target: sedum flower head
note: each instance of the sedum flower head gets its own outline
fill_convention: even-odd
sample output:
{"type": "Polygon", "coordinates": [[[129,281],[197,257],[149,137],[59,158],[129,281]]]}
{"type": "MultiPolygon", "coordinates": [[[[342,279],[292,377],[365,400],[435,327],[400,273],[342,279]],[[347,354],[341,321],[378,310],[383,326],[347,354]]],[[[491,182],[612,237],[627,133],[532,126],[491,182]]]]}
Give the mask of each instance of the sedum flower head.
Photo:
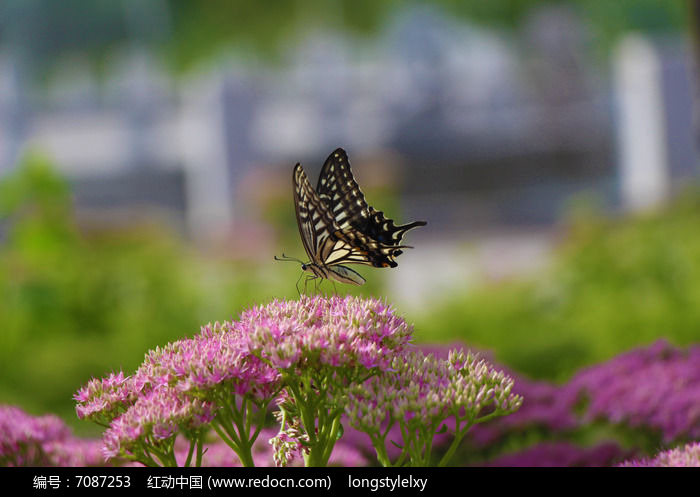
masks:
{"type": "Polygon", "coordinates": [[[301,440],[308,442],[308,436],[303,433],[297,426],[291,426],[284,430],[279,432],[274,437],[270,438],[269,442],[272,447],[275,464],[277,467],[286,466],[296,459],[301,458],[304,452],[308,452],[301,440]]]}
{"type": "Polygon", "coordinates": [[[99,449],[99,441],[95,440],[81,439],[74,437],[65,423],[56,416],[50,415],[34,417],[29,415],[19,408],[12,406],[0,406],[0,466],[94,466],[103,464],[99,449]]]}
{"type": "Polygon", "coordinates": [[[101,379],[93,378],[72,397],[77,401],[76,411],[78,418],[99,421],[104,420],[108,422],[119,412],[135,401],[138,393],[133,388],[130,380],[121,372],[111,374],[106,378],[101,379]]]}
{"type": "Polygon", "coordinates": [[[610,360],[581,370],[567,383],[560,385],[544,381],[533,381],[523,377],[518,377],[513,391],[525,398],[521,407],[514,415],[497,418],[473,428],[472,439],[480,446],[485,446],[510,435],[517,435],[529,429],[543,429],[552,434],[560,434],[600,421],[640,428],[651,429],[662,436],[666,442],[697,439],[700,435],[700,346],[681,348],[675,347],[664,341],[658,341],[650,346],[625,352],[610,360]]]}
{"type": "Polygon", "coordinates": [[[250,350],[277,369],[292,371],[299,368],[336,367],[385,370],[389,368],[393,357],[402,351],[412,336],[412,328],[401,318],[395,315],[392,307],[378,300],[353,297],[313,297],[303,296],[297,301],[274,301],[270,304],[253,308],[243,313],[239,321],[229,325],[236,331],[248,337],[250,350]]]}
{"type": "Polygon", "coordinates": [[[217,323],[203,326],[199,335],[189,339],[180,340],[149,352],[144,362],[134,376],[136,382],[151,388],[157,388],[163,385],[171,385],[181,391],[205,393],[225,386],[237,395],[248,395],[255,398],[266,398],[278,390],[279,375],[274,369],[249,352],[248,336],[228,323],[217,323]]]}
{"type": "Polygon", "coordinates": [[[700,346],[692,346],[685,350],[675,347],[664,341],[659,341],[649,347],[636,349],[620,355],[609,361],[589,368],[580,372],[566,385],[561,394],[573,406],[582,398],[586,400],[585,420],[604,419],[614,423],[623,423],[633,427],[649,427],[659,431],[666,442],[683,439],[697,439],[700,435],[700,346]]]}
{"type": "Polygon", "coordinates": [[[517,410],[523,399],[511,393],[513,380],[472,355],[461,352],[452,352],[447,359],[438,359],[431,355],[426,356],[417,349],[395,357],[391,365],[394,372],[373,377],[363,383],[352,388],[347,402],[346,413],[352,425],[362,431],[375,432],[381,431],[395,419],[404,422],[411,426],[431,426],[451,416],[461,419],[475,420],[479,415],[497,411],[503,414],[517,410]]]}
{"type": "Polygon", "coordinates": [[[127,377],[121,372],[100,380],[94,379],[76,393],[73,398],[77,401],[76,411],[79,418],[110,422],[137,404],[153,397],[156,391],[172,389],[190,395],[193,399],[200,398],[211,400],[221,397],[222,392],[230,397],[235,394],[261,398],[269,397],[278,390],[279,375],[273,368],[248,352],[247,337],[228,326],[216,323],[203,327],[200,334],[195,337],[176,341],[148,352],[144,361],[134,375],[127,377]]]}
{"type": "Polygon", "coordinates": [[[178,431],[190,432],[210,422],[214,416],[214,407],[211,403],[190,397],[175,389],[164,386],[156,389],[141,397],[123,414],[115,419],[103,435],[104,454],[107,459],[121,455],[126,455],[127,451],[133,453],[138,450],[138,445],[149,443],[157,446],[165,440],[172,442],[178,431]]]}

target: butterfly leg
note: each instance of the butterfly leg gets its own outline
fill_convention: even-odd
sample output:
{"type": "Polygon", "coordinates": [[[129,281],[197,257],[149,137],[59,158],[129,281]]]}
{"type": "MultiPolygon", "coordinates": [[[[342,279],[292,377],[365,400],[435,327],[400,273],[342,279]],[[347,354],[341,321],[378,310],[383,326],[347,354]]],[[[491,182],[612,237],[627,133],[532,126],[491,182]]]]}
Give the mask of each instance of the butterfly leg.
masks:
{"type": "Polygon", "coordinates": [[[307,275],[305,279],[304,288],[304,294],[307,294],[307,286],[309,281],[314,280],[318,277],[310,275],[309,275],[307,275]]]}
{"type": "Polygon", "coordinates": [[[299,286],[300,281],[301,279],[304,274],[302,271],[296,283],[296,287],[299,298],[301,296],[301,292],[299,286]]]}

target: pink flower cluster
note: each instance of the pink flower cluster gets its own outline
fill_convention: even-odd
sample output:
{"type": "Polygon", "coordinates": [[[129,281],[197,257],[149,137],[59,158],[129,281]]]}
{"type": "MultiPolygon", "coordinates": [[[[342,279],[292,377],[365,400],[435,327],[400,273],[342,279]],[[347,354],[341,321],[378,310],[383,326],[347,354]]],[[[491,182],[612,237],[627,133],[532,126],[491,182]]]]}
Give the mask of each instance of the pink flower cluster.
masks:
{"type": "Polygon", "coordinates": [[[483,445],[490,444],[506,434],[538,427],[554,434],[574,430],[597,420],[655,431],[666,441],[696,439],[700,437],[700,346],[692,346],[685,349],[675,347],[662,340],[647,347],[637,348],[607,361],[582,370],[567,383],[560,385],[544,381],[534,381],[518,377],[513,391],[524,397],[522,408],[510,416],[497,419],[474,429],[474,440],[483,445]]]}
{"type": "Polygon", "coordinates": [[[514,381],[482,360],[477,360],[473,355],[460,352],[449,353],[448,359],[439,359],[431,355],[425,356],[418,348],[404,354],[395,357],[391,367],[392,374],[376,376],[363,383],[353,387],[347,401],[346,414],[354,427],[366,431],[378,432],[383,430],[390,420],[399,420],[410,425],[430,426],[451,416],[461,419],[475,420],[480,414],[486,414],[488,409],[500,411],[504,414],[517,410],[522,401],[521,397],[511,394],[514,381]]]}
{"type": "Polygon", "coordinates": [[[187,433],[211,422],[214,417],[214,407],[212,403],[188,396],[174,388],[165,386],[153,390],[142,396],[122,415],[115,419],[103,435],[104,453],[106,460],[123,454],[123,448],[133,453],[137,449],[137,442],[149,443],[157,447],[161,441],[172,439],[180,432],[187,433]]]}
{"type": "Polygon", "coordinates": [[[72,435],[71,431],[58,417],[51,415],[36,417],[31,416],[15,406],[0,406],[0,466],[96,466],[104,464],[100,453],[100,443],[96,440],[86,440],[77,438],[72,435]]]}
{"type": "Polygon", "coordinates": [[[226,323],[217,323],[202,327],[200,334],[192,338],[180,340],[149,352],[144,362],[134,376],[134,382],[142,388],[157,388],[164,385],[171,386],[182,392],[205,393],[224,388],[231,394],[246,395],[257,399],[266,398],[275,393],[279,387],[279,373],[260,358],[250,353],[249,338],[247,331],[226,323]]]}
{"type": "MultiPolygon", "coordinates": [[[[585,430],[597,421],[639,429],[648,434],[651,443],[656,444],[659,440],[680,442],[697,439],[700,435],[700,346],[676,347],[663,340],[646,347],[641,347],[622,354],[608,361],[583,369],[568,382],[562,385],[518,377],[513,390],[524,398],[522,407],[512,415],[498,418],[474,427],[470,438],[476,445],[475,449],[489,447],[509,437],[511,442],[536,430],[542,438],[565,439],[578,430],[585,430]]],[[[553,442],[526,449],[505,460],[508,465],[513,461],[529,461],[529,465],[549,464],[553,460],[579,460],[578,454],[591,465],[597,460],[602,466],[615,461],[586,456],[597,452],[583,448],[562,449],[561,443],[553,442]]],[[[427,347],[426,349],[446,356],[447,348],[427,347]]],[[[626,454],[620,448],[617,458],[626,454]]]]}
{"type": "Polygon", "coordinates": [[[100,422],[110,422],[114,415],[127,409],[137,398],[139,389],[134,386],[134,381],[130,378],[126,378],[122,371],[110,374],[107,378],[99,379],[93,378],[72,397],[77,401],[76,412],[79,419],[88,419],[100,422]]]}
{"type": "Polygon", "coordinates": [[[236,402],[236,395],[257,399],[272,395],[279,387],[279,374],[259,358],[249,353],[247,336],[227,325],[216,324],[203,327],[200,334],[192,338],[180,340],[148,352],[144,361],[134,375],[126,377],[120,372],[101,380],[93,379],[73,396],[77,402],[76,410],[79,417],[110,424],[103,437],[105,457],[128,456],[141,452],[144,444],[157,445],[167,440],[169,444],[179,432],[184,434],[211,422],[222,403],[236,402]]]}
{"type": "Polygon", "coordinates": [[[665,442],[676,440],[700,438],[700,346],[693,346],[686,349],[677,348],[664,341],[659,341],[649,347],[636,349],[618,356],[607,362],[579,372],[565,387],[562,393],[572,406],[584,401],[585,412],[584,421],[602,419],[614,423],[623,423],[633,428],[645,427],[656,430],[661,434],[665,442]]]}
{"type": "MultiPolygon", "coordinates": [[[[38,416],[30,416],[18,407],[2,405],[0,409],[0,467],[41,466],[74,467],[105,466],[100,439],[84,439],[73,436],[71,430],[57,417],[52,415],[38,416]]],[[[226,444],[220,441],[206,444],[203,460],[203,466],[240,466],[240,461],[226,444]]],[[[347,466],[365,466],[368,462],[356,448],[340,443],[331,457],[330,465],[347,466]]],[[[274,466],[273,453],[267,441],[275,436],[277,429],[266,429],[253,448],[253,455],[257,466],[274,466]]],[[[175,444],[175,456],[178,464],[184,464],[187,457],[189,448],[184,439],[178,439],[175,444]]]]}
{"type": "MultiPolygon", "coordinates": [[[[437,443],[450,441],[446,433],[462,433],[473,421],[496,417],[469,430],[476,448],[489,446],[511,435],[527,434],[534,428],[551,438],[563,437],[598,420],[655,431],[668,443],[700,438],[700,345],[683,350],[662,341],[649,347],[637,349],[584,370],[563,385],[519,379],[515,384],[510,376],[471,355],[434,347],[426,352],[410,344],[413,329],[385,303],[376,299],[303,297],[296,301],[275,301],[246,310],[238,320],[205,326],[198,335],[151,350],[143,363],[131,377],[119,371],[101,379],[93,379],[75,394],[78,417],[109,425],[103,438],[105,456],[132,455],[148,446],[173,446],[177,434],[186,438],[199,430],[208,432],[211,423],[230,445],[242,436],[241,447],[257,443],[266,407],[279,394],[288,398],[293,387],[298,405],[288,404],[282,426],[271,433],[278,462],[290,463],[300,452],[300,441],[313,441],[316,434],[304,431],[306,426],[314,426],[309,406],[313,403],[319,416],[338,416],[342,411],[352,427],[373,435],[373,448],[378,440],[400,443],[406,432],[430,427],[437,443]],[[251,425],[253,407],[262,415],[251,425]],[[301,424],[300,412],[308,413],[301,424]]],[[[583,451],[554,441],[527,449],[511,461],[542,459],[589,461],[615,457],[608,449],[583,451]]],[[[25,460],[42,460],[50,440],[69,440],[61,431],[51,434],[50,425],[43,431],[36,426],[23,435],[15,430],[9,440],[22,441],[25,460]]],[[[329,454],[335,439],[321,429],[329,454]]],[[[393,444],[386,444],[386,457],[394,459],[393,444]]],[[[13,445],[4,444],[2,454],[11,453],[13,445]]]]}
{"type": "Polygon", "coordinates": [[[394,356],[401,353],[412,337],[412,328],[401,318],[395,315],[392,307],[378,300],[336,296],[328,298],[302,296],[298,301],[275,301],[268,305],[255,307],[243,313],[240,320],[230,325],[232,329],[247,336],[250,350],[264,358],[277,369],[293,371],[298,368],[346,368],[366,370],[374,369],[387,370],[394,356]]]}
{"type": "Polygon", "coordinates": [[[518,410],[523,398],[512,393],[513,380],[502,372],[496,370],[485,361],[459,351],[451,351],[444,360],[415,348],[394,358],[390,371],[370,378],[364,382],[352,386],[346,401],[345,413],[352,427],[367,434],[381,464],[385,466],[409,464],[413,466],[425,466],[435,464],[431,457],[433,444],[451,441],[450,446],[437,463],[440,467],[448,464],[462,440],[472,426],[494,417],[506,415],[518,410]]]}
{"type": "MultiPolygon", "coordinates": [[[[283,389],[282,374],[295,374],[299,371],[328,372],[351,380],[356,375],[366,379],[368,372],[388,369],[395,354],[400,354],[411,337],[412,329],[386,304],[374,299],[303,297],[296,301],[275,301],[267,305],[255,307],[243,313],[238,321],[206,325],[197,336],[168,344],[147,353],[145,360],[132,377],[116,372],[103,379],[93,379],[75,394],[77,416],[110,425],[103,437],[105,457],[132,456],[160,444],[172,444],[177,434],[184,434],[209,424],[226,405],[230,411],[224,417],[228,434],[246,424],[243,399],[247,399],[262,408],[283,389]],[[240,416],[239,422],[229,416],[240,416]]],[[[249,437],[247,432],[238,435],[249,437]]]]}
{"type": "Polygon", "coordinates": [[[677,448],[661,452],[654,457],[645,459],[631,460],[622,463],[618,466],[625,467],[700,467],[700,442],[693,442],[677,448]]]}

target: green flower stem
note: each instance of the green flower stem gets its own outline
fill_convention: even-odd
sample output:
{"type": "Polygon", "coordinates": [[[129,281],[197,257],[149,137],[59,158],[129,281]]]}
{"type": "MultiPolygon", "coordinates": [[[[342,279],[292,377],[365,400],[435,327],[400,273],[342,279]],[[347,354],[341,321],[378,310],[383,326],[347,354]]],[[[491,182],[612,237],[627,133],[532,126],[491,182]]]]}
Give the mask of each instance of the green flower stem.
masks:
{"type": "Polygon", "coordinates": [[[313,401],[308,400],[302,393],[300,386],[301,382],[289,380],[288,385],[291,395],[294,400],[301,418],[302,423],[309,440],[308,442],[311,447],[316,444],[315,407],[313,401]]]}
{"type": "Polygon", "coordinates": [[[213,424],[213,428],[224,442],[236,453],[244,467],[253,467],[254,465],[250,447],[246,447],[238,441],[233,439],[238,437],[230,438],[228,433],[222,429],[221,425],[213,424]]]}
{"type": "Polygon", "coordinates": [[[196,467],[201,467],[204,437],[206,430],[204,429],[198,429],[193,431],[182,430],[185,432],[186,436],[190,443],[186,460],[185,459],[184,467],[190,467],[192,464],[192,459],[196,456],[195,463],[196,467]]]}
{"type": "Polygon", "coordinates": [[[326,407],[328,375],[323,372],[314,375],[310,374],[305,375],[301,378],[288,371],[286,381],[291,395],[297,407],[305,433],[308,438],[308,452],[304,453],[305,466],[326,467],[329,459],[336,442],[341,425],[340,419],[343,411],[339,408],[331,409],[326,407]]]}
{"type": "Polygon", "coordinates": [[[434,435],[439,427],[440,423],[436,423],[425,427],[421,427],[419,434],[419,443],[418,447],[422,447],[422,462],[421,466],[425,467],[430,466],[432,456],[433,442],[434,435]]]}
{"type": "Polygon", "coordinates": [[[378,437],[370,434],[370,438],[373,446],[375,450],[377,458],[380,464],[384,467],[391,467],[391,462],[388,455],[386,448],[386,438],[388,430],[382,436],[378,437]]]}
{"type": "Polygon", "coordinates": [[[156,444],[151,441],[149,442],[147,439],[145,449],[150,451],[159,461],[161,466],[168,467],[173,467],[177,466],[177,462],[175,456],[173,448],[174,444],[174,438],[168,440],[168,442],[165,448],[161,450],[157,448],[156,444]]]}
{"type": "Polygon", "coordinates": [[[203,466],[202,465],[203,450],[204,438],[204,434],[205,436],[204,430],[200,430],[200,436],[198,441],[197,450],[196,466],[199,467],[203,466]]]}
{"type": "Polygon", "coordinates": [[[470,428],[476,424],[485,422],[496,417],[502,416],[511,412],[510,410],[506,411],[499,408],[488,414],[474,420],[475,415],[473,412],[470,416],[462,417],[455,416],[456,420],[455,431],[455,436],[450,446],[439,462],[437,467],[442,467],[446,466],[455,453],[458,447],[470,428]],[[460,429],[460,424],[466,420],[466,424],[460,429]]]}
{"type": "Polygon", "coordinates": [[[404,439],[407,441],[405,450],[409,458],[409,465],[413,467],[424,467],[429,465],[432,449],[432,434],[434,433],[433,424],[426,428],[420,425],[414,428],[406,427],[404,439]]]}
{"type": "Polygon", "coordinates": [[[253,408],[255,404],[249,397],[242,397],[240,409],[236,404],[235,397],[228,396],[227,402],[222,398],[226,395],[222,393],[221,405],[225,405],[225,408],[220,409],[212,425],[214,429],[221,438],[239,457],[244,467],[253,467],[252,447],[262,428],[267,402],[258,406],[257,412],[253,408]]]}
{"type": "Polygon", "coordinates": [[[396,421],[392,420],[388,423],[384,432],[378,439],[381,449],[381,459],[379,451],[377,453],[378,458],[384,467],[391,467],[392,465],[388,453],[386,446],[386,439],[389,433],[395,422],[396,421]]]}
{"type": "Polygon", "coordinates": [[[194,440],[190,440],[190,443],[188,452],[186,460],[184,464],[185,467],[190,467],[195,448],[197,444],[197,440],[195,438],[194,440]]]}
{"type": "Polygon", "coordinates": [[[142,463],[143,464],[148,467],[155,467],[160,466],[152,457],[148,451],[149,446],[148,448],[145,444],[141,443],[137,445],[140,450],[140,453],[128,454],[122,454],[126,459],[142,463]]]}
{"type": "Polygon", "coordinates": [[[337,410],[331,415],[332,421],[326,439],[326,449],[323,454],[324,466],[327,466],[329,460],[336,442],[338,438],[338,433],[341,426],[341,422],[340,421],[342,413],[342,410],[337,410]]]}
{"type": "Polygon", "coordinates": [[[468,420],[466,424],[462,429],[460,426],[461,422],[466,420],[457,418],[455,428],[455,435],[452,442],[450,446],[438,463],[437,467],[445,467],[454,455],[462,440],[466,435],[468,431],[475,423],[468,420]]]}

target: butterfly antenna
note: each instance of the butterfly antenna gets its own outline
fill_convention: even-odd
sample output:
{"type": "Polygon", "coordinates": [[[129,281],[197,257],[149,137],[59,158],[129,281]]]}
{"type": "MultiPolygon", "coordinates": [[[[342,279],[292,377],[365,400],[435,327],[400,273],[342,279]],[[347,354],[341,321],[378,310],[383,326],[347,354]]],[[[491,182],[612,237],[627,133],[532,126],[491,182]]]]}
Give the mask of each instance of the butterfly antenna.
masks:
{"type": "Polygon", "coordinates": [[[292,261],[297,262],[301,264],[304,264],[304,262],[297,258],[287,256],[283,253],[281,258],[276,256],[275,254],[274,258],[275,260],[280,261],[292,261]]]}

